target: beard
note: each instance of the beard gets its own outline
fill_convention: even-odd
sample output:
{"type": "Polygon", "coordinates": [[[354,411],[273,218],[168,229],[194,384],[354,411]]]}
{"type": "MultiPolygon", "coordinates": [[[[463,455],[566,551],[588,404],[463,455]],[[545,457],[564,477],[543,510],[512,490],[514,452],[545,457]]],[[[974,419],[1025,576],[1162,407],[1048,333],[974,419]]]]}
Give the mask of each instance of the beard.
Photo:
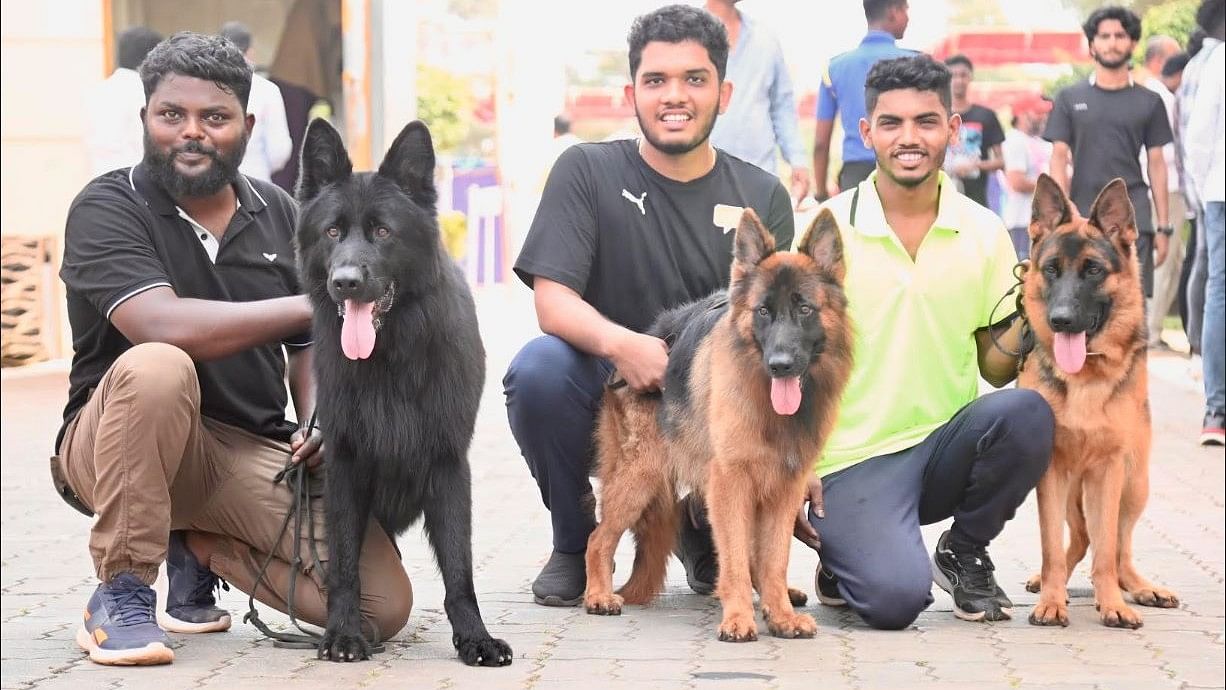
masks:
{"type": "Polygon", "coordinates": [[[915,176],[900,177],[896,175],[890,164],[892,158],[889,151],[876,153],[876,162],[878,171],[888,177],[895,183],[904,188],[915,188],[936,175],[943,167],[946,156],[947,147],[942,147],[928,157],[933,161],[933,166],[928,172],[915,176]]]}
{"type": "Polygon", "coordinates": [[[1105,68],[1114,70],[1126,66],[1132,60],[1132,53],[1130,50],[1117,60],[1109,60],[1097,53],[1093,53],[1093,58],[1097,63],[1105,68]]]}
{"type": "Polygon", "coordinates": [[[242,160],[248,143],[249,135],[245,132],[234,148],[227,156],[214,149],[205,147],[194,140],[180,146],[171,148],[168,153],[163,153],[151,139],[146,128],[144,136],[144,163],[154,181],[165,189],[172,198],[211,196],[238,179],[238,168],[242,160]],[[178,153],[193,153],[206,155],[212,162],[206,169],[195,175],[184,175],[176,169],[174,159],[178,153]]]}
{"type": "Polygon", "coordinates": [[[645,139],[655,148],[665,154],[672,155],[679,155],[687,153],[700,146],[708,140],[718,117],[718,106],[712,113],[709,121],[704,126],[700,121],[699,125],[700,129],[698,134],[690,141],[675,142],[662,142],[647,125],[642,114],[636,110],[636,118],[645,139]]]}

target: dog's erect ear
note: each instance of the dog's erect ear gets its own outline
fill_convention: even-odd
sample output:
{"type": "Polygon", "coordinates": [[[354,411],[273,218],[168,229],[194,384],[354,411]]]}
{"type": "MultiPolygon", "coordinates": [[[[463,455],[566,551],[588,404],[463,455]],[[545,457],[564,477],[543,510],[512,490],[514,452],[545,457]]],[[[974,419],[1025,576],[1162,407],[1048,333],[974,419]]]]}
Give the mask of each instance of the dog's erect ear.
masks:
{"type": "Polygon", "coordinates": [[[309,123],[302,147],[299,178],[296,189],[296,196],[299,202],[305,203],[316,196],[325,186],[346,180],[352,175],[352,164],[346,152],[343,140],[337,131],[324,119],[316,118],[309,123]]]}
{"type": "Polygon", "coordinates": [[[1032,206],[1032,220],[1028,231],[1032,242],[1038,242],[1046,232],[1053,230],[1060,225],[1071,221],[1073,214],[1071,202],[1054,179],[1042,172],[1036,182],[1032,206]]]}
{"type": "Polygon", "coordinates": [[[834,276],[841,283],[845,275],[845,269],[843,245],[837,220],[828,208],[822,208],[805,233],[798,248],[803,253],[811,257],[818,265],[821,270],[834,276]]]}
{"type": "Polygon", "coordinates": [[[734,263],[749,267],[755,265],[775,251],[774,238],[760,221],[756,213],[752,208],[746,207],[735,231],[734,246],[734,263]]]}
{"type": "Polygon", "coordinates": [[[1137,232],[1134,209],[1125,182],[1120,178],[1115,178],[1104,187],[1094,202],[1089,216],[1091,224],[1099,229],[1110,238],[1126,247],[1133,244],[1137,238],[1137,232]]]}
{"type": "Polygon", "coordinates": [[[402,130],[390,147],[378,171],[380,175],[392,180],[416,202],[424,206],[433,207],[438,199],[434,181],[435,155],[431,137],[425,124],[420,121],[413,121],[402,130]]]}

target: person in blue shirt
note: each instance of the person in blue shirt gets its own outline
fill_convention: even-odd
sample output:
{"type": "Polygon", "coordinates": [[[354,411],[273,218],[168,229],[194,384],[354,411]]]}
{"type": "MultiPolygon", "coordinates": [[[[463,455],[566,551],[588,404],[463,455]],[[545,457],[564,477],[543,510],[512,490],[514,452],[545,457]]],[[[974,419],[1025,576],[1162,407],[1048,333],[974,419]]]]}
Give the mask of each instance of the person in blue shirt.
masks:
{"type": "Polygon", "coordinates": [[[790,193],[795,201],[807,195],[810,185],[810,173],[800,136],[793,89],[779,40],[772,32],[735,8],[737,0],[707,0],[705,8],[724,24],[732,50],[728,57],[726,80],[733,84],[733,95],[726,112],[719,117],[711,134],[711,141],[714,146],[774,174],[778,173],[777,149],[781,151],[791,170],[790,193]]]}
{"type": "Polygon", "coordinates": [[[838,176],[838,191],[852,188],[868,177],[875,168],[874,152],[861,141],[858,122],[865,117],[864,84],[869,71],[878,60],[910,55],[915,52],[896,46],[896,40],[902,38],[909,22],[909,4],[907,0],[864,0],[863,5],[869,31],[857,48],[833,57],[823,77],[819,91],[816,118],[816,129],[813,159],[814,195],[818,201],[825,201],[830,195],[828,184],[829,155],[835,116],[839,116],[843,132],[842,160],[843,164],[838,176]]]}

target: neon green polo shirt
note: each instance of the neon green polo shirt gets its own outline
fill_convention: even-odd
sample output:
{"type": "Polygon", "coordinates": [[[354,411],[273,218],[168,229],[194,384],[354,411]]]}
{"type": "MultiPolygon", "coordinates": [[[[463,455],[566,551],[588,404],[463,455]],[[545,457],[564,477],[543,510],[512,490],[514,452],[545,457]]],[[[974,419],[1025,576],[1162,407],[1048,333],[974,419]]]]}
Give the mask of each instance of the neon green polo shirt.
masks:
{"type": "MultiPolygon", "coordinates": [[[[822,477],[866,459],[914,447],[978,395],[978,369],[975,331],[988,326],[992,309],[1013,283],[1012,268],[1018,259],[1002,220],[989,210],[957,192],[953,183],[941,172],[938,215],[913,260],[887,224],[875,186],[876,171],[858,186],[854,223],[851,218],[855,189],[844,192],[826,202],[840,224],[847,266],[846,289],[854,332],[854,367],[843,397],[835,426],[816,469],[822,477]]],[[[996,323],[1015,312],[1013,299],[1006,299],[995,315],[996,323]]]]}

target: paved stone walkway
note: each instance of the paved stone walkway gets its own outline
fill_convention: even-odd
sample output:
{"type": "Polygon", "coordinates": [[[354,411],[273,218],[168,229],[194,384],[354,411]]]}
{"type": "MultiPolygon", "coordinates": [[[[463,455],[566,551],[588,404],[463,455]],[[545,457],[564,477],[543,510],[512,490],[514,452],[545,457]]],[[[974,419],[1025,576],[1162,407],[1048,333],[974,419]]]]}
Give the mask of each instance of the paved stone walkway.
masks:
{"type": "MultiPolygon", "coordinates": [[[[630,607],[620,619],[588,616],[580,609],[547,609],[531,604],[530,583],[549,552],[548,519],[507,427],[500,388],[501,373],[516,349],[536,333],[527,290],[516,286],[482,289],[478,299],[489,357],[489,376],[471,459],[474,474],[476,587],[490,630],[509,641],[517,654],[512,667],[472,670],[456,660],[442,606],[443,593],[427,543],[416,529],[399,539],[415,591],[416,608],[408,626],[373,662],[345,665],[316,661],[312,652],[277,649],[240,620],[247,598],[234,590],[221,596],[237,622],[229,634],[175,637],[177,661],[167,668],[117,669],[92,665],[71,639],[94,583],[87,547],[88,521],[62,504],[50,488],[46,460],[67,391],[63,368],[4,373],[0,475],[2,688],[241,688],[398,687],[421,688],[823,688],[966,688],[1157,689],[1224,687],[1224,451],[1196,447],[1201,398],[1184,359],[1170,354],[1151,360],[1155,438],[1150,505],[1135,534],[1139,569],[1180,594],[1182,607],[1172,610],[1143,609],[1145,627],[1136,631],[1106,629],[1097,623],[1085,565],[1072,578],[1072,625],[1066,629],[1035,628],[1023,620],[1035,598],[1021,584],[1039,564],[1037,519],[1032,498],[992,548],[1000,581],[1018,604],[1019,619],[997,624],[969,624],[953,618],[950,599],[937,589],[936,602],[908,632],[875,632],[844,611],[811,605],[820,627],[816,640],[779,640],[767,637],[753,644],[731,645],[714,639],[719,610],[716,600],[689,593],[679,562],[673,561],[665,595],[651,608],[630,607]]],[[[797,543],[792,551],[791,582],[811,592],[815,555],[797,543]]],[[[630,572],[632,553],[628,538],[618,554],[619,574],[630,572]]],[[[925,529],[929,545],[945,526],[925,529]]]]}

